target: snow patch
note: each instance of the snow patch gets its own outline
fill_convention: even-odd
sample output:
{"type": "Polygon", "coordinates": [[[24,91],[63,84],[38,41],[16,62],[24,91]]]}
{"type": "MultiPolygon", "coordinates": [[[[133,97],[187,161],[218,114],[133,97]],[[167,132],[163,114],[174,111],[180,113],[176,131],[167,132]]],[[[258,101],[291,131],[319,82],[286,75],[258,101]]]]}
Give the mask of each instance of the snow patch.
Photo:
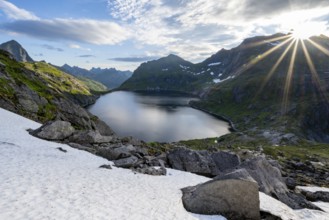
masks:
{"type": "Polygon", "coordinates": [[[214,62],[216,63],[211,63],[207,65],[209,66],[216,66],[221,64],[221,62],[214,62]]]}

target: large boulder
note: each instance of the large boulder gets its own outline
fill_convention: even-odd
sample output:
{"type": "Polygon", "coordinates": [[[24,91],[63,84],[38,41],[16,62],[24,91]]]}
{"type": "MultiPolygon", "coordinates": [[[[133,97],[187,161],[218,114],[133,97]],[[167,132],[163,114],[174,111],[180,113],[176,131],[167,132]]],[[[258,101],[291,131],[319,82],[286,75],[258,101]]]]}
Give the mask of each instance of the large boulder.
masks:
{"type": "Polygon", "coordinates": [[[84,130],[82,131],[77,131],[73,133],[69,140],[72,142],[78,143],[83,145],[86,144],[86,145],[91,144],[95,144],[108,143],[112,141],[112,136],[102,136],[98,131],[90,130],[84,130]]]}
{"type": "Polygon", "coordinates": [[[71,136],[75,130],[72,126],[70,122],[62,121],[51,121],[49,122],[48,122],[39,128],[31,132],[31,134],[37,137],[48,140],[63,140],[71,136]]]}
{"type": "Polygon", "coordinates": [[[170,166],[175,169],[194,173],[207,176],[212,176],[212,172],[215,168],[215,164],[212,161],[209,155],[209,152],[205,151],[195,151],[183,148],[176,148],[168,153],[167,157],[170,166]]]}
{"type": "Polygon", "coordinates": [[[105,158],[109,160],[116,160],[129,157],[132,156],[133,153],[136,152],[136,148],[134,146],[130,145],[111,145],[113,146],[103,147],[98,149],[97,155],[98,155],[105,158]]]}
{"type": "Polygon", "coordinates": [[[225,152],[224,151],[212,153],[208,151],[196,151],[184,148],[176,148],[169,152],[167,156],[169,165],[173,168],[179,170],[186,171],[206,176],[213,177],[218,175],[225,170],[229,170],[234,168],[240,164],[240,160],[239,156],[233,153],[225,152]]]}
{"type": "Polygon", "coordinates": [[[260,202],[259,198],[258,185],[250,176],[246,170],[239,170],[232,173],[199,185],[182,189],[183,193],[183,197],[182,198],[185,209],[193,213],[212,215],[221,215],[231,220],[247,219],[256,220],[260,219],[260,202]]]}
{"type": "Polygon", "coordinates": [[[306,200],[302,195],[291,193],[288,189],[282,176],[279,168],[272,165],[269,161],[262,157],[257,157],[250,160],[246,161],[239,166],[239,168],[245,168],[252,177],[258,184],[260,188],[260,191],[277,199],[294,209],[310,208],[311,209],[318,209],[316,206],[306,200]]]}
{"type": "Polygon", "coordinates": [[[228,152],[221,151],[219,152],[218,152],[211,154],[211,157],[213,161],[216,165],[217,169],[221,172],[226,170],[231,169],[237,166],[241,163],[239,156],[236,154],[228,152]]]}

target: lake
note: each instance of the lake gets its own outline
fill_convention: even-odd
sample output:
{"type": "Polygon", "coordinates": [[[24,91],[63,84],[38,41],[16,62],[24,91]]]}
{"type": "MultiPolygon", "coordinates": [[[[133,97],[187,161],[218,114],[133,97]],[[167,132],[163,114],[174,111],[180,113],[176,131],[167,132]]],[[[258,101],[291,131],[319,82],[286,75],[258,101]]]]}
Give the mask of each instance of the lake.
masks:
{"type": "Polygon", "coordinates": [[[146,94],[122,91],[118,91],[100,97],[95,104],[89,107],[89,111],[105,122],[120,136],[132,136],[138,139],[148,142],[173,142],[182,140],[197,139],[221,136],[230,132],[228,123],[201,111],[192,108],[188,106],[189,101],[198,99],[175,94],[146,94]]]}

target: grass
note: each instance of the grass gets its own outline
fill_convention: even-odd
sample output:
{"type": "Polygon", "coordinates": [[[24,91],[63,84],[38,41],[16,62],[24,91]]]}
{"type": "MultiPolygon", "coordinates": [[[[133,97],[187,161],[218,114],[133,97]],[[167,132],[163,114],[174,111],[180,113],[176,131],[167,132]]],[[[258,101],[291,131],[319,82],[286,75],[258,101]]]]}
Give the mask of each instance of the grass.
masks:
{"type": "Polygon", "coordinates": [[[53,88],[63,93],[67,92],[68,93],[78,95],[91,95],[90,89],[82,82],[74,77],[59,70],[53,66],[44,62],[37,62],[33,63],[24,63],[25,68],[35,72],[53,88]]]}

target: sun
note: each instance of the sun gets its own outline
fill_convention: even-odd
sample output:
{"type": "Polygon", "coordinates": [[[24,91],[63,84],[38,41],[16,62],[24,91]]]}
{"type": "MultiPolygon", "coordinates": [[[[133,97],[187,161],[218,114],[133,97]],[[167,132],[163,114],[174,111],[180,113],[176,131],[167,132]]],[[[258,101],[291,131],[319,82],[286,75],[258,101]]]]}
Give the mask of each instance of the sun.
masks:
{"type": "Polygon", "coordinates": [[[297,39],[302,40],[308,39],[313,36],[317,36],[323,34],[323,28],[321,24],[314,22],[309,22],[305,21],[307,22],[295,24],[291,31],[292,33],[293,38],[297,39]]]}

